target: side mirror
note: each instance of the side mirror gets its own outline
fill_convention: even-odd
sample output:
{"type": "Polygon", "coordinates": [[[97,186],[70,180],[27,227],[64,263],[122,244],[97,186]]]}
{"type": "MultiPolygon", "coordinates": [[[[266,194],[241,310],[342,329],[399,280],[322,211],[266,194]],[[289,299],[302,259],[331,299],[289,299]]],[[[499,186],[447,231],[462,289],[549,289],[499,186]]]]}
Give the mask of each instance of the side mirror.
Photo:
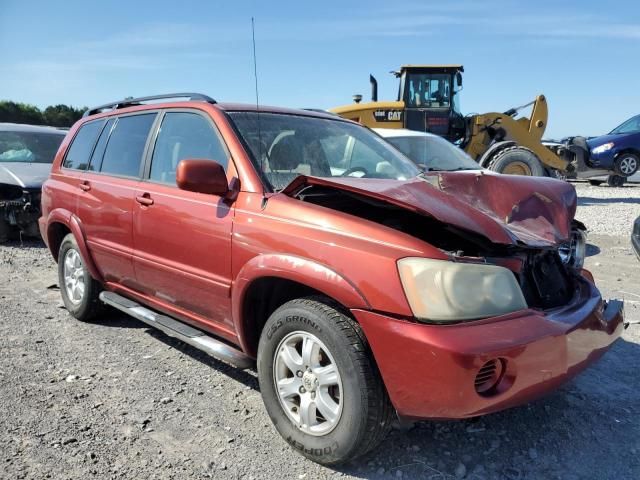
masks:
{"type": "Polygon", "coordinates": [[[204,159],[184,159],[179,162],[176,173],[176,182],[178,187],[183,190],[216,195],[224,197],[229,193],[229,186],[224,168],[216,161],[204,159]]]}
{"type": "Polygon", "coordinates": [[[455,90],[459,92],[462,88],[462,76],[461,72],[457,72],[455,76],[456,86],[455,90]]]}

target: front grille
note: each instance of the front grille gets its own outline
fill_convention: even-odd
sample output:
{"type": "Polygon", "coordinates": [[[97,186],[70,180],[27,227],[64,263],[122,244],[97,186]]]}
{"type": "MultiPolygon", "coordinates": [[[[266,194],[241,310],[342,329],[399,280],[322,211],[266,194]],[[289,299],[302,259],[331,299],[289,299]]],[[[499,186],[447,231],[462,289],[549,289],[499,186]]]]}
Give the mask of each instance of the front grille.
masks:
{"type": "Polygon", "coordinates": [[[572,297],[573,291],[573,285],[571,279],[571,275],[562,261],[557,251],[543,251],[529,255],[520,277],[520,282],[523,293],[529,307],[545,309],[566,305],[572,297]]]}

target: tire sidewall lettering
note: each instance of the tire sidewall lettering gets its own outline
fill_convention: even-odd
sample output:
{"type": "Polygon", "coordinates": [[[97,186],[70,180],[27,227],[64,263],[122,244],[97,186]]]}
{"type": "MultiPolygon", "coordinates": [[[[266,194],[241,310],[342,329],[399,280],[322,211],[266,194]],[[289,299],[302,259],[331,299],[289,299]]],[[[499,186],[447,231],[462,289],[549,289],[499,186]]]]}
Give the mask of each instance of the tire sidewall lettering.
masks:
{"type": "Polygon", "coordinates": [[[328,446],[323,447],[319,448],[313,448],[307,447],[299,441],[295,440],[292,436],[288,436],[286,440],[293,448],[308,455],[312,455],[318,457],[325,455],[330,455],[338,450],[339,446],[338,442],[334,442],[328,446]]]}
{"type": "Polygon", "coordinates": [[[301,323],[308,326],[312,328],[316,331],[320,333],[322,332],[322,328],[314,321],[305,316],[295,315],[287,315],[284,319],[280,319],[270,326],[266,334],[268,339],[272,339],[273,335],[282,327],[285,325],[289,325],[295,323],[301,323]]]}

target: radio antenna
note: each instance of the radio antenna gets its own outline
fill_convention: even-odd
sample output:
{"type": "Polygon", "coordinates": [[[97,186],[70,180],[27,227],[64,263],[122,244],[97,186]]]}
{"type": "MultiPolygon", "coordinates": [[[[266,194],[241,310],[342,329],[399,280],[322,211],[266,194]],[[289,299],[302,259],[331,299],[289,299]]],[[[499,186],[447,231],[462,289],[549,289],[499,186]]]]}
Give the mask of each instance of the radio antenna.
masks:
{"type": "Polygon", "coordinates": [[[255,88],[256,104],[256,108],[259,109],[259,101],[258,84],[256,52],[255,33],[255,28],[254,17],[251,18],[252,34],[253,57],[254,69],[255,88]]]}
{"type": "Polygon", "coordinates": [[[259,100],[258,84],[257,65],[256,45],[255,40],[255,26],[254,17],[251,17],[252,37],[253,54],[254,72],[255,85],[256,107],[257,122],[258,132],[258,151],[260,166],[263,173],[264,171],[264,161],[262,151],[262,142],[260,121],[259,100]]]}

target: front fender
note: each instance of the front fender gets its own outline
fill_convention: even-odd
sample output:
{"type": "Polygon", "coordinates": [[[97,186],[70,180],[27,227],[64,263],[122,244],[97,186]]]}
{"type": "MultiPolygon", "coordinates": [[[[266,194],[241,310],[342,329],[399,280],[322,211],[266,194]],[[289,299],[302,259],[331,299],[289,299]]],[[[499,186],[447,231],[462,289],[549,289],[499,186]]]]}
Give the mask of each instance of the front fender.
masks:
{"type": "Polygon", "coordinates": [[[54,209],[49,214],[46,221],[47,244],[56,261],[58,253],[55,249],[54,245],[51,241],[51,237],[55,224],[61,224],[65,226],[70,230],[74,237],[78,246],[82,259],[92,277],[96,280],[102,282],[102,276],[98,270],[87,247],[86,240],[79,218],[68,210],[64,209],[54,209]]]}
{"type": "Polygon", "coordinates": [[[237,334],[241,345],[244,351],[249,351],[249,346],[246,342],[243,319],[243,303],[249,288],[254,281],[266,277],[275,277],[296,282],[314,289],[337,301],[349,309],[354,308],[371,309],[370,305],[356,286],[343,276],[326,266],[311,260],[293,255],[279,254],[267,254],[254,257],[244,265],[238,274],[232,288],[232,315],[237,334]]]}

